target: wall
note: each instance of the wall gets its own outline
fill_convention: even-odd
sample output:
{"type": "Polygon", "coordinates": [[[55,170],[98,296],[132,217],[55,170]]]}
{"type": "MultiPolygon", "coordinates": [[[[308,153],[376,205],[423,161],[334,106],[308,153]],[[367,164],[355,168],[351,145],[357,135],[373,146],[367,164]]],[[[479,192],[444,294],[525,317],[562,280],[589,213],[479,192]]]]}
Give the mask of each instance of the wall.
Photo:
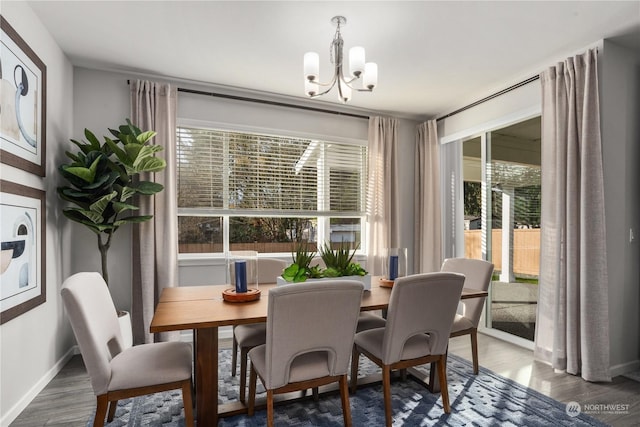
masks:
{"type": "Polygon", "coordinates": [[[640,252],[637,235],[640,230],[640,193],[638,184],[640,180],[638,162],[640,155],[640,52],[622,47],[610,41],[605,41],[603,50],[600,56],[599,78],[601,89],[601,121],[604,171],[607,237],[607,253],[609,288],[610,338],[611,344],[610,361],[613,375],[640,368],[640,317],[639,313],[640,299],[640,252]],[[630,242],[630,229],[636,236],[635,242],[630,242]]]}
{"type": "Polygon", "coordinates": [[[63,309],[59,293],[62,281],[69,274],[71,261],[67,249],[70,245],[71,235],[60,212],[60,204],[55,190],[60,181],[55,167],[63,160],[65,142],[71,137],[72,119],[73,70],[70,63],[25,2],[2,2],[2,17],[15,29],[47,66],[46,177],[42,178],[11,167],[4,164],[0,166],[1,179],[20,183],[46,191],[46,302],[39,306],[0,326],[0,425],[7,426],[41,390],[66,362],[74,342],[72,332],[63,309]]]}

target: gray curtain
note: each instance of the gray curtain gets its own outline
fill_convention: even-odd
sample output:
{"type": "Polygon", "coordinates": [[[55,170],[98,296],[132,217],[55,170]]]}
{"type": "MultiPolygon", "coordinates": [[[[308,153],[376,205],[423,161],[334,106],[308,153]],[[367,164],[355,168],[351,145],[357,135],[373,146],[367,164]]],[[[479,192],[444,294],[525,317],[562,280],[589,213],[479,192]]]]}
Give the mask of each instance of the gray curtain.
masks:
{"type": "Polygon", "coordinates": [[[416,273],[439,271],[442,261],[442,244],[441,203],[440,180],[440,158],[436,119],[418,125],[416,140],[415,157],[415,173],[414,216],[415,220],[414,269],[416,273]]]}
{"type": "Polygon", "coordinates": [[[397,120],[393,118],[377,117],[371,117],[369,121],[368,138],[368,170],[367,213],[369,228],[367,270],[371,275],[382,275],[384,271],[385,251],[389,248],[399,247],[399,215],[397,164],[397,120]]]}
{"type": "Polygon", "coordinates": [[[540,275],[535,347],[535,357],[552,364],[553,368],[577,375],[589,381],[610,381],[608,292],[605,229],[602,152],[600,130],[597,67],[597,51],[594,49],[566,60],[541,73],[542,95],[542,220],[540,275]]]}
{"type": "MultiPolygon", "coordinates": [[[[176,168],[176,111],[177,101],[176,88],[171,85],[137,80],[130,85],[131,95],[131,121],[143,131],[152,130],[158,133],[152,142],[165,148],[155,155],[163,157],[167,163],[166,169],[161,172],[145,174],[141,179],[157,182],[164,186],[164,190],[152,197],[143,198],[139,202],[140,209],[139,214],[149,214],[154,216],[151,220],[134,226],[132,236],[132,268],[133,272],[132,285],[132,316],[134,344],[154,342],[154,336],[149,331],[150,325],[157,302],[163,288],[178,286],[178,266],[176,168]]],[[[156,334],[155,341],[163,341],[179,339],[179,332],[156,334]]]]}

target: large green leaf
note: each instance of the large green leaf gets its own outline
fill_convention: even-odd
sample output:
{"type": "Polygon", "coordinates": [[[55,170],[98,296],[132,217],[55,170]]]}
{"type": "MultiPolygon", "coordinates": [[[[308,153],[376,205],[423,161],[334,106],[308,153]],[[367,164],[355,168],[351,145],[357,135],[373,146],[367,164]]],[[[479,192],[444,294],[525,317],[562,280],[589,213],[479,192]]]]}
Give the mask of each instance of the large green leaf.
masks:
{"type": "Polygon", "coordinates": [[[141,194],[146,195],[152,195],[157,193],[163,190],[164,186],[161,184],[149,181],[140,181],[136,187],[135,186],[135,191],[141,194]]]}
{"type": "Polygon", "coordinates": [[[157,133],[154,131],[145,131],[147,132],[140,133],[136,138],[139,143],[144,144],[149,140],[154,137],[157,133]]]}
{"type": "Polygon", "coordinates": [[[155,172],[163,170],[166,166],[166,160],[156,157],[149,157],[139,161],[134,169],[138,172],[155,172]]]}
{"type": "Polygon", "coordinates": [[[121,219],[114,222],[114,226],[120,226],[129,223],[141,223],[149,220],[154,216],[150,215],[146,215],[142,216],[132,216],[121,218],[121,219]]]}
{"type": "MultiPolygon", "coordinates": [[[[102,175],[97,177],[95,181],[93,181],[93,184],[85,185],[83,188],[86,190],[95,190],[95,189],[100,187],[104,184],[108,182],[111,177],[111,175],[102,175]]],[[[117,179],[117,174],[116,177],[117,179]]]]}
{"type": "Polygon", "coordinates": [[[120,193],[121,194],[120,198],[120,202],[123,202],[127,200],[131,197],[136,193],[136,190],[130,187],[122,187],[122,189],[120,193]]]}
{"type": "MultiPolygon", "coordinates": [[[[113,190],[113,192],[109,194],[102,197],[92,204],[90,207],[91,212],[95,213],[100,214],[101,218],[103,213],[111,201],[117,196],[117,192],[113,190]]],[[[98,222],[104,222],[102,220],[98,222]]]]}
{"type": "MultiPolygon", "coordinates": [[[[63,211],[69,214],[73,214],[71,213],[77,214],[77,218],[81,218],[83,217],[95,224],[100,224],[105,220],[101,214],[94,212],[90,210],[86,210],[78,208],[68,208],[63,211]]],[[[76,220],[78,219],[73,219],[76,220]]]]}
{"type": "Polygon", "coordinates": [[[125,164],[128,166],[135,168],[135,163],[138,158],[140,152],[144,146],[136,142],[137,143],[131,143],[124,146],[124,149],[127,154],[128,160],[125,164]]]}
{"type": "Polygon", "coordinates": [[[98,139],[89,129],[85,128],[84,132],[86,137],[90,144],[90,149],[93,150],[91,151],[100,150],[101,145],[98,139]]]}
{"type": "Polygon", "coordinates": [[[126,210],[139,210],[139,207],[138,207],[134,205],[124,203],[116,201],[113,202],[113,208],[117,215],[118,214],[126,210]]]}
{"type": "Polygon", "coordinates": [[[65,151],[66,156],[73,160],[75,162],[80,162],[80,157],[77,155],[68,151],[65,151]]]}
{"type": "Polygon", "coordinates": [[[58,187],[57,190],[59,197],[64,200],[75,204],[83,209],[88,209],[91,201],[84,193],[77,192],[73,189],[69,187],[58,187]]]}
{"type": "Polygon", "coordinates": [[[105,142],[110,148],[119,160],[125,165],[129,163],[130,161],[125,151],[120,148],[116,145],[116,142],[104,136],[105,142]]]}
{"type": "Polygon", "coordinates": [[[76,176],[80,178],[84,181],[88,183],[93,183],[94,181],[96,172],[100,158],[96,158],[89,168],[78,166],[68,166],[64,165],[62,166],[65,171],[76,176]]]}

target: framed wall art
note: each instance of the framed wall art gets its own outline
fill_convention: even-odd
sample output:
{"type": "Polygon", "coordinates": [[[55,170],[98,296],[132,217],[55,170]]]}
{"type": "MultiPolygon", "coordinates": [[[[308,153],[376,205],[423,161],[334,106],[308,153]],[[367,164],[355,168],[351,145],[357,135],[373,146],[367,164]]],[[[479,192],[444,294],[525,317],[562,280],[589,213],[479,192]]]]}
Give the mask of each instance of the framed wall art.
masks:
{"type": "Polygon", "coordinates": [[[45,192],[40,190],[0,179],[0,235],[1,239],[0,288],[0,325],[30,310],[46,301],[46,267],[45,192]]]}
{"type": "Polygon", "coordinates": [[[35,53],[4,18],[0,16],[1,39],[0,52],[0,156],[1,162],[41,176],[45,176],[46,130],[46,66],[35,53]]]}

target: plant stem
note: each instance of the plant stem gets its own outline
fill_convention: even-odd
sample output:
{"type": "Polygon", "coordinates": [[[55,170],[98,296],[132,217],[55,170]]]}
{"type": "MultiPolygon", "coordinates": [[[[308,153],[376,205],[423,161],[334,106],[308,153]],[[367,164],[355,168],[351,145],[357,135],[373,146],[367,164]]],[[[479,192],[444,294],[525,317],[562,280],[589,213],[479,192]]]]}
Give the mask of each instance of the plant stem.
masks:
{"type": "Polygon", "coordinates": [[[104,280],[109,286],[109,280],[107,262],[107,253],[111,243],[112,233],[107,233],[107,239],[105,243],[102,242],[102,234],[98,234],[98,245],[101,256],[101,260],[102,274],[104,280]]]}

